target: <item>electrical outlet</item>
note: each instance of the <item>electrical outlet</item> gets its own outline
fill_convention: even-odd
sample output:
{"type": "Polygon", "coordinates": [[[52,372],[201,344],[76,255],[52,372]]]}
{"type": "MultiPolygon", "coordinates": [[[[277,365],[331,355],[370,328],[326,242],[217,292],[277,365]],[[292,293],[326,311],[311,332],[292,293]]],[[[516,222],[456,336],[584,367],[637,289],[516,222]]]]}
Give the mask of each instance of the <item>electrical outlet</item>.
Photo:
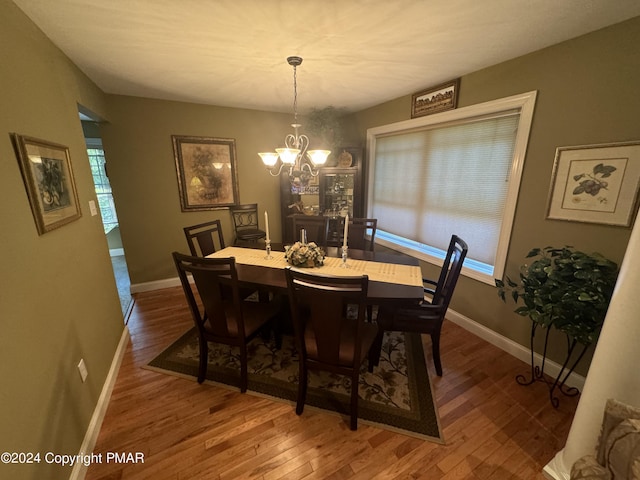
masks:
{"type": "Polygon", "coordinates": [[[96,204],[94,200],[90,200],[89,203],[90,211],[92,216],[93,216],[97,215],[97,209],[96,204]]]}
{"type": "Polygon", "coordinates": [[[81,359],[77,366],[79,371],[82,382],[85,382],[88,375],[88,373],[84,359],[81,359]]]}

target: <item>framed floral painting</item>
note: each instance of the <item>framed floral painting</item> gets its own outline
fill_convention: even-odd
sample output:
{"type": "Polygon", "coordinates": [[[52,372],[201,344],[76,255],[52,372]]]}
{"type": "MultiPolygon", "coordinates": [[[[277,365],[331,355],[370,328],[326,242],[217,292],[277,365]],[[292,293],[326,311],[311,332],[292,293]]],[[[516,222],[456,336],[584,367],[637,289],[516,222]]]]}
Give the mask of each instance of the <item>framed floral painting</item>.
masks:
{"type": "Polygon", "coordinates": [[[222,138],[186,136],[173,135],[172,138],[182,211],[216,210],[238,204],[238,188],[235,140],[222,138]]]}
{"type": "Polygon", "coordinates": [[[39,236],[81,218],[81,213],[70,158],[68,147],[40,139],[13,133],[11,136],[20,166],[31,208],[39,236]]]}

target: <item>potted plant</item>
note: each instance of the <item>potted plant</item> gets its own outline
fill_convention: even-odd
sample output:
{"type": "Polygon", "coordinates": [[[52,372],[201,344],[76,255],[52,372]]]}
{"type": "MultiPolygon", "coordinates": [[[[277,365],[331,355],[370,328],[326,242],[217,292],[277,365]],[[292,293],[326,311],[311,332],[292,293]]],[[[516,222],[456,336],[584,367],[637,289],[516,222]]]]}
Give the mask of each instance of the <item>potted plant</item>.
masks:
{"type": "Polygon", "coordinates": [[[515,313],[528,317],[532,320],[531,346],[532,379],[528,382],[518,380],[522,384],[529,384],[536,380],[543,380],[544,367],[549,331],[553,327],[564,333],[568,339],[568,351],[566,359],[551,391],[552,404],[557,407],[557,400],[553,396],[552,391],[559,383],[561,390],[564,382],[583,356],[588,346],[596,342],[602,326],[615,284],[618,270],[617,264],[597,253],[589,254],[576,250],[572,247],[565,246],[561,248],[549,247],[532,249],[525,258],[536,258],[532,263],[521,266],[518,283],[507,276],[505,281],[495,279],[499,297],[505,302],[508,293],[516,304],[520,301],[524,304],[515,309],[515,313]],[[533,350],[533,340],[537,326],[547,329],[545,340],[542,367],[534,367],[533,350]],[[582,351],[560,384],[559,380],[571,357],[577,343],[583,345],[582,351]]]}
{"type": "Polygon", "coordinates": [[[586,346],[596,341],[605,316],[617,276],[617,264],[596,253],[587,254],[569,247],[558,248],[546,247],[542,249],[535,248],[529,252],[526,258],[538,257],[532,263],[521,267],[519,284],[506,276],[507,284],[500,280],[496,280],[499,296],[506,301],[506,294],[509,289],[514,302],[523,301],[524,305],[514,311],[520,315],[527,316],[534,322],[547,328],[552,326],[576,339],[586,346]]]}

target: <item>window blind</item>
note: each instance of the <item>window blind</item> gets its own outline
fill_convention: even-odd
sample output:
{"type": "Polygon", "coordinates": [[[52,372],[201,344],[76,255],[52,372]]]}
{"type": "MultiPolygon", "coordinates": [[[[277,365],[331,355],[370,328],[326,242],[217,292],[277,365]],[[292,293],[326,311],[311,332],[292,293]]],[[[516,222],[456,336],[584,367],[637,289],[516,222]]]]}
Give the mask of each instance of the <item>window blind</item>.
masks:
{"type": "Polygon", "coordinates": [[[454,125],[442,126],[378,137],[376,143],[373,188],[371,199],[371,216],[378,218],[380,230],[437,250],[446,250],[452,234],[458,235],[469,243],[469,259],[491,266],[495,264],[497,249],[509,184],[509,174],[514,157],[514,149],[520,113],[515,112],[454,125]]]}

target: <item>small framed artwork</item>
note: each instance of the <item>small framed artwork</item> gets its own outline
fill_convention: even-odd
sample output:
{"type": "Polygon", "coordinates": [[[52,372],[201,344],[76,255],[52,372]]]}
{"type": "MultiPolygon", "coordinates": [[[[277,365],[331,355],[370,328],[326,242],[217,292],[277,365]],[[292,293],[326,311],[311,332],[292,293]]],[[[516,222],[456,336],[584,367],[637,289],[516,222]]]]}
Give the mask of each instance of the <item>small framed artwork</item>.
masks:
{"type": "Polygon", "coordinates": [[[81,218],[81,213],[70,158],[68,147],[43,140],[13,133],[12,140],[20,166],[31,208],[39,236],[81,218]]]}
{"type": "Polygon", "coordinates": [[[457,108],[457,104],[460,78],[442,84],[414,94],[412,95],[411,118],[415,118],[457,108]]]}
{"type": "Polygon", "coordinates": [[[638,190],[640,182],[640,142],[617,143],[557,148],[553,169],[546,218],[562,220],[603,224],[627,227],[631,226],[638,201],[638,190]]]}
{"type": "Polygon", "coordinates": [[[182,211],[193,211],[221,209],[238,204],[239,197],[236,158],[235,139],[173,135],[172,140],[182,211]]]}

